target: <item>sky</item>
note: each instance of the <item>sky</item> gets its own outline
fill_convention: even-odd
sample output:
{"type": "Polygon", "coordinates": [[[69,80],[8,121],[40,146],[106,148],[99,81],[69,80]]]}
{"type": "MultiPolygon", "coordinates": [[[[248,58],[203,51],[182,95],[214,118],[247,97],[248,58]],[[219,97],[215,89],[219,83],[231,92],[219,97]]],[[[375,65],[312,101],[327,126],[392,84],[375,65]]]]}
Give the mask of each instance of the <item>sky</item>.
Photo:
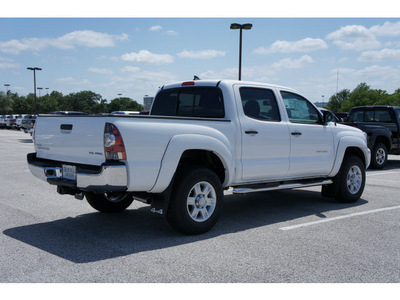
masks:
{"type": "Polygon", "coordinates": [[[252,30],[243,30],[242,67],[242,80],[276,84],[294,88],[313,102],[327,102],[330,96],[343,89],[353,90],[359,83],[364,82],[374,88],[392,93],[400,87],[400,18],[394,18],[381,13],[376,18],[368,11],[367,16],[352,14],[358,17],[325,14],[325,10],[303,16],[293,13],[276,14],[258,13],[262,7],[251,1],[253,14],[244,13],[250,17],[241,17],[240,10],[217,14],[205,13],[195,14],[193,7],[178,13],[172,12],[147,11],[143,14],[128,14],[112,11],[110,16],[102,10],[97,14],[87,13],[87,8],[76,14],[70,7],[65,16],[55,9],[43,13],[37,10],[31,15],[29,8],[21,12],[15,6],[10,14],[0,15],[0,78],[1,90],[5,92],[8,84],[11,91],[23,95],[33,92],[33,72],[26,67],[41,67],[41,71],[36,72],[37,87],[43,87],[38,93],[43,95],[54,90],[67,94],[87,90],[97,93],[109,101],[122,95],[142,103],[145,95],[154,96],[160,86],[170,82],[192,80],[195,75],[203,79],[238,79],[239,31],[230,29],[230,23],[252,23],[252,30]]]}

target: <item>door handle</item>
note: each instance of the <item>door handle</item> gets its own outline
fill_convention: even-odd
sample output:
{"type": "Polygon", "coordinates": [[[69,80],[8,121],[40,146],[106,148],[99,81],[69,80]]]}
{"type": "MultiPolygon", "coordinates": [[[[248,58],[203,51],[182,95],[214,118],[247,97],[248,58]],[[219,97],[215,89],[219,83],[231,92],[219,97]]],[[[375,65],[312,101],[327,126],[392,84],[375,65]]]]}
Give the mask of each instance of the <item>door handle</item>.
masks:
{"type": "Polygon", "coordinates": [[[291,135],[295,136],[299,136],[303,134],[300,132],[291,132],[291,135]]]}
{"type": "Polygon", "coordinates": [[[72,130],[73,126],[73,124],[61,124],[60,127],[61,130],[70,130],[68,131],[72,130]]]}
{"type": "Polygon", "coordinates": [[[245,131],[245,134],[258,134],[258,131],[245,131]]]}

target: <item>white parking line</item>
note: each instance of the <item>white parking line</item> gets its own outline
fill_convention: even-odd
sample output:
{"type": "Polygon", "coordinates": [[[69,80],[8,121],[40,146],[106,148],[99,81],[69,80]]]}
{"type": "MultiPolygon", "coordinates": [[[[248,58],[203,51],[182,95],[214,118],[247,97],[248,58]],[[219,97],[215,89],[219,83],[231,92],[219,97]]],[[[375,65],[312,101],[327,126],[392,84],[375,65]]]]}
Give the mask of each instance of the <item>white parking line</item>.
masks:
{"type": "Polygon", "coordinates": [[[367,172],[366,175],[369,176],[387,175],[388,174],[399,174],[400,172],[392,171],[393,172],[388,171],[390,172],[367,172]]]}
{"type": "Polygon", "coordinates": [[[395,207],[390,207],[378,209],[367,211],[356,213],[330,218],[320,220],[311,222],[304,223],[296,225],[279,228],[281,230],[285,230],[283,231],[290,230],[305,227],[323,223],[343,219],[364,215],[380,212],[397,209],[400,209],[400,206],[393,206],[395,207]]]}

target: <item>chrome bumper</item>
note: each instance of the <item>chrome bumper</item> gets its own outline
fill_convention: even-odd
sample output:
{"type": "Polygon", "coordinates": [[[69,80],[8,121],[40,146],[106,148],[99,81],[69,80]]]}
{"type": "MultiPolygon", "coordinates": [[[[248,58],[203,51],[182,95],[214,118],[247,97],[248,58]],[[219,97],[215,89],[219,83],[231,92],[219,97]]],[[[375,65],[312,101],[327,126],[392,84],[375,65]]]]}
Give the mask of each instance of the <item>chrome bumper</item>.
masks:
{"type": "MultiPolygon", "coordinates": [[[[76,180],[71,180],[63,178],[62,173],[62,162],[41,159],[37,158],[35,153],[30,153],[27,158],[30,171],[36,177],[51,184],[73,188],[84,191],[125,191],[127,188],[127,169],[124,163],[110,164],[104,164],[98,167],[90,166],[84,166],[80,165],[77,167],[76,180]]],[[[72,163],[65,163],[70,165],[72,163]]]]}

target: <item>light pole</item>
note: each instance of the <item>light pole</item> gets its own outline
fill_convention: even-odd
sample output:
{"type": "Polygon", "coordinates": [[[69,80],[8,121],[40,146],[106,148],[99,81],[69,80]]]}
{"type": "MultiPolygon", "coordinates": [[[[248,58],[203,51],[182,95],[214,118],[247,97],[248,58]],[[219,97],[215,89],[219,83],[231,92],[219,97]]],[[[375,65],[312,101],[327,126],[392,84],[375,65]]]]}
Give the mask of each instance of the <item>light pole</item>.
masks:
{"type": "Polygon", "coordinates": [[[37,87],[37,90],[39,90],[39,99],[41,96],[41,90],[44,88],[40,87],[37,87]]]}
{"type": "Polygon", "coordinates": [[[252,24],[248,23],[244,24],[232,23],[230,27],[230,29],[234,29],[233,30],[239,29],[240,30],[239,47],[239,72],[238,79],[241,80],[241,69],[242,51],[242,30],[249,30],[252,28],[252,24]]]}
{"type": "Polygon", "coordinates": [[[10,84],[4,84],[4,85],[6,88],[6,97],[8,95],[8,91],[9,91],[10,84]]]}
{"type": "Polygon", "coordinates": [[[41,68],[37,67],[28,67],[27,70],[32,70],[34,74],[34,112],[36,116],[37,114],[36,97],[36,70],[42,70],[41,68]]]}

